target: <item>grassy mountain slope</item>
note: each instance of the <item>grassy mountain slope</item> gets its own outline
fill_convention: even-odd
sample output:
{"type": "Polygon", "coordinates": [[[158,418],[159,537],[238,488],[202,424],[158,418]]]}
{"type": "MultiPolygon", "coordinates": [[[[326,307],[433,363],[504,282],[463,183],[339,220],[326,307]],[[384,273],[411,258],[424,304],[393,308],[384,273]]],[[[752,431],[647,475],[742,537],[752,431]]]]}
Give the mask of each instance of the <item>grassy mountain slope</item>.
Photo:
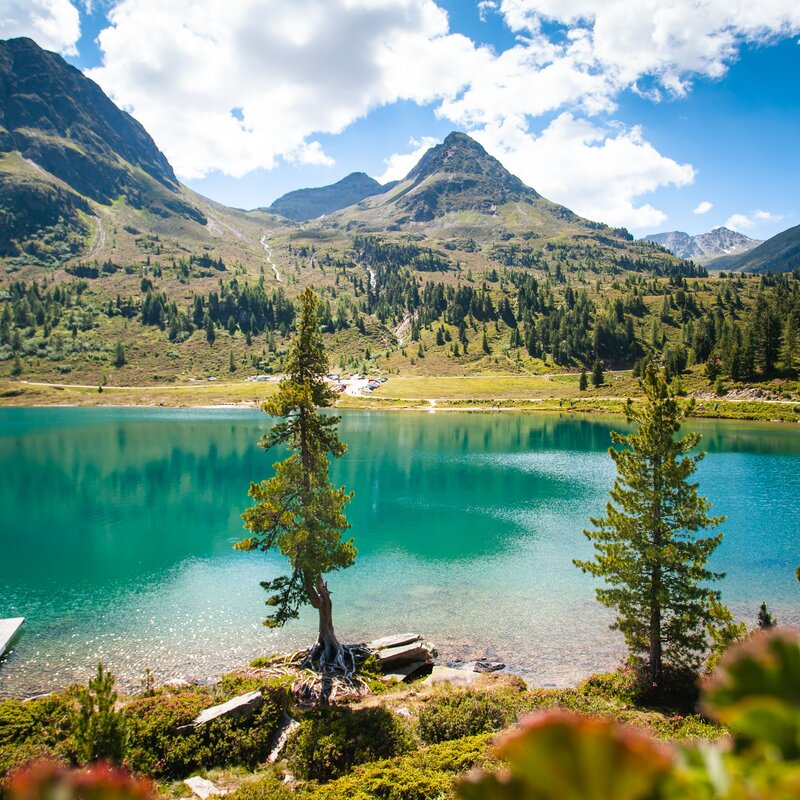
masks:
{"type": "Polygon", "coordinates": [[[75,259],[109,259],[122,264],[152,250],[177,256],[222,247],[228,257],[252,259],[262,248],[259,241],[263,231],[286,223],[271,215],[248,215],[214,204],[184,188],[176,178],[170,164],[141,125],[112,102],[97,85],[57,55],[41,49],[29,38],[0,41],[0,253],[15,266],[64,264],[75,259]]]}

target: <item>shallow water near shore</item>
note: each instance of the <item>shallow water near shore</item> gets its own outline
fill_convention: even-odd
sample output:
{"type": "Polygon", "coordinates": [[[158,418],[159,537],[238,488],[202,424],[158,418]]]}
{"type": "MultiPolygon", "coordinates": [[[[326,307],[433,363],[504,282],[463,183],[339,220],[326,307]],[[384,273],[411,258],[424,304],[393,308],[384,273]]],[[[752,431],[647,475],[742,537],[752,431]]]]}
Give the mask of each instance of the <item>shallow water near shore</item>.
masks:
{"type": "MultiPolygon", "coordinates": [[[[313,639],[315,618],[310,612],[276,632],[262,627],[265,594],[258,583],[281,573],[279,556],[236,552],[231,545],[243,535],[240,513],[247,506],[249,481],[269,477],[278,453],[266,453],[255,444],[271,421],[258,411],[109,409],[0,409],[0,617],[26,616],[23,632],[0,666],[0,696],[44,692],[87,677],[101,660],[131,689],[149,667],[160,681],[176,677],[207,681],[262,654],[304,646],[313,639]]],[[[350,451],[332,468],[332,478],[357,493],[347,512],[360,554],[355,567],[329,577],[339,638],[358,642],[388,633],[418,630],[437,644],[444,659],[496,657],[537,685],[570,685],[594,671],[615,667],[623,653],[619,637],[608,630],[609,613],[594,601],[595,582],[572,566],[572,559],[589,557],[592,548],[581,532],[604,508],[615,473],[607,451],[610,430],[626,427],[621,419],[586,419],[566,415],[345,412],[339,430],[350,451]]],[[[800,623],[798,520],[800,513],[800,429],[779,425],[690,421],[708,453],[698,472],[701,492],[712,501],[714,514],[726,514],[725,537],[711,564],[728,575],[719,586],[735,613],[752,622],[763,599],[782,623],[800,623]]]]}

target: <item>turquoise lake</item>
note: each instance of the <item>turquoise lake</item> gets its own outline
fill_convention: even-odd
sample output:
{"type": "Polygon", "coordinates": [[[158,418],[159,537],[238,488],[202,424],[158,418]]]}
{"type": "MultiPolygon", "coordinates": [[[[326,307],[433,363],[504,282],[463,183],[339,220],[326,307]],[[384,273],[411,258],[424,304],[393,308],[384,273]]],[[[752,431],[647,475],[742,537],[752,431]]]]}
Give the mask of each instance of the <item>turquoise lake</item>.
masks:
{"type": "MultiPolygon", "coordinates": [[[[262,627],[265,594],[258,583],[281,572],[279,556],[233,552],[232,543],[242,536],[241,512],[249,503],[249,482],[270,476],[274,455],[255,445],[270,419],[258,411],[110,409],[0,409],[0,617],[26,616],[24,631],[0,666],[0,696],[42,692],[86,677],[100,659],[128,686],[136,686],[146,667],[161,681],[176,677],[208,680],[259,655],[308,644],[315,634],[313,612],[275,632],[262,627]]],[[[493,656],[538,685],[569,685],[595,670],[616,666],[623,652],[619,638],[608,630],[610,615],[594,601],[595,582],[572,566],[572,559],[590,556],[591,546],[581,533],[590,516],[602,514],[615,473],[607,451],[610,430],[625,428],[623,420],[535,414],[405,413],[346,412],[339,430],[350,451],[333,468],[332,477],[357,493],[347,512],[360,555],[354,568],[330,576],[337,632],[344,640],[361,641],[391,632],[418,631],[436,643],[444,660],[493,656]]],[[[692,421],[708,453],[698,472],[701,492],[712,501],[714,514],[726,514],[725,536],[712,565],[728,574],[719,587],[736,614],[752,623],[764,599],[782,623],[800,623],[800,587],[793,574],[800,561],[800,426],[692,421]]]]}

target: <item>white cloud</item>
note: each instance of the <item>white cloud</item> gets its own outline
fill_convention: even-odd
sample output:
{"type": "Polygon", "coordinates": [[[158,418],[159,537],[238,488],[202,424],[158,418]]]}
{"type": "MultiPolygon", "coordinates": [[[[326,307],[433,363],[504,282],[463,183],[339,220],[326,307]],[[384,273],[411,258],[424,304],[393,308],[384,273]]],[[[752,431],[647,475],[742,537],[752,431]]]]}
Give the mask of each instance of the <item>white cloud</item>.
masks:
{"type": "Polygon", "coordinates": [[[653,78],[660,89],[675,95],[685,95],[694,74],[718,78],[724,74],[743,42],[768,42],[777,37],[789,37],[800,31],[800,6],[793,0],[703,0],[639,0],[633,7],[630,0],[502,0],[500,9],[509,27],[538,41],[545,40],[543,22],[570,27],[565,40],[556,47],[554,57],[568,61],[580,70],[601,72],[617,87],[633,86],[643,78],[653,78]]]}
{"type": "Polygon", "coordinates": [[[499,8],[499,0],[480,0],[477,5],[480,19],[485,22],[491,12],[496,12],[499,8]]]}
{"type": "Polygon", "coordinates": [[[431,0],[236,0],[171,0],[121,0],[109,13],[110,26],[98,35],[104,64],[89,73],[110,95],[139,119],[155,138],[182,177],[199,177],[216,168],[237,177],[260,167],[271,168],[279,157],[326,163],[320,147],[306,142],[312,134],[337,133],[377,106],[405,99],[423,104],[459,91],[478,63],[491,57],[465,37],[449,33],[447,15],[431,0]]]}
{"type": "Polygon", "coordinates": [[[413,138],[409,140],[409,145],[415,149],[408,153],[395,153],[383,161],[387,167],[381,176],[375,176],[375,180],[383,184],[395,180],[401,180],[411,170],[424,154],[429,149],[440,142],[436,137],[426,136],[418,140],[413,138]]]}
{"type": "MultiPolygon", "coordinates": [[[[641,0],[634,8],[629,0],[481,0],[479,14],[499,13],[518,37],[514,45],[498,53],[450,30],[447,15],[435,0],[170,0],[118,0],[109,13],[110,26],[98,36],[104,64],[89,74],[146,126],[183,178],[194,178],[216,169],[237,177],[282,160],[319,164],[332,163],[314,137],[339,132],[377,107],[403,100],[432,105],[438,116],[481,139],[514,170],[544,193],[588,216],[637,228],[660,224],[666,216],[642,197],[664,185],[685,186],[693,180],[694,169],[658,152],[636,126],[600,127],[591,118],[614,112],[619,94],[629,89],[651,99],[687,93],[695,76],[722,77],[744,42],[762,43],[800,33],[800,3],[787,0],[641,0]],[[537,117],[557,114],[556,121],[538,136],[529,134],[537,117]],[[544,163],[543,153],[560,161],[544,163]]],[[[415,154],[390,155],[382,179],[403,177],[415,154]]]]}
{"type": "Polygon", "coordinates": [[[737,213],[732,215],[725,221],[724,226],[732,230],[739,232],[751,229],[755,223],[751,218],[744,214],[737,213]]]}
{"type": "Polygon", "coordinates": [[[623,225],[635,229],[657,226],[666,220],[666,214],[647,203],[637,206],[636,199],[664,185],[684,186],[693,182],[695,171],[691,165],[678,163],[660,154],[644,137],[639,127],[606,129],[563,112],[537,137],[518,128],[488,129],[475,136],[513,172],[546,197],[569,207],[581,215],[615,225],[623,225]]]}
{"type": "Polygon", "coordinates": [[[709,201],[701,201],[698,205],[692,212],[696,215],[702,215],[707,213],[715,206],[709,201]]]}
{"type": "Polygon", "coordinates": [[[783,215],[761,210],[756,210],[746,214],[738,213],[733,214],[725,221],[724,226],[737,231],[741,232],[745,230],[750,230],[762,223],[778,222],[783,219],[783,215]]]}
{"type": "Polygon", "coordinates": [[[29,37],[36,41],[41,47],[67,55],[73,55],[77,53],[75,45],[80,37],[80,16],[77,8],[68,0],[0,0],[0,39],[19,37],[29,37]]]}

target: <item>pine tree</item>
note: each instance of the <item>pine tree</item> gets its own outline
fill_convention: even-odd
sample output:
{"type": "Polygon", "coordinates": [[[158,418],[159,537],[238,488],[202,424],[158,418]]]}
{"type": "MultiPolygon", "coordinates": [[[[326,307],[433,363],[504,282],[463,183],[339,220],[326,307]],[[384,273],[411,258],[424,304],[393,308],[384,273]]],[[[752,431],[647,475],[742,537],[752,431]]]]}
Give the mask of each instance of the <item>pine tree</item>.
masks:
{"type": "Polygon", "coordinates": [[[115,678],[100,662],[95,676],[89,680],[87,687],[81,687],[77,692],[78,707],[74,713],[74,725],[77,754],[81,762],[88,762],[103,759],[116,763],[121,763],[125,744],[124,715],[115,708],[117,695],[114,690],[115,678]]]}
{"type": "Polygon", "coordinates": [[[598,359],[596,359],[592,368],[592,382],[593,386],[598,387],[602,385],[604,381],[604,372],[602,362],[598,359]]]}
{"type": "Polygon", "coordinates": [[[342,488],[335,488],[328,480],[329,456],[341,457],[347,449],[337,436],[339,418],[318,413],[317,409],[332,406],[335,397],[323,379],[328,371],[328,361],[319,327],[319,300],[309,287],[298,296],[301,312],[296,335],[287,357],[286,374],[275,395],[264,403],[263,410],[270,415],[284,418],[262,437],[260,445],[267,450],[279,445],[286,445],[292,453],[285,460],[276,464],[274,477],[250,486],[250,495],[256,504],[243,513],[245,525],[252,535],[235,545],[240,550],[277,550],[288,559],[289,574],[261,584],[271,594],[266,604],[274,610],[263,624],[269,627],[278,627],[297,617],[301,606],[307,602],[317,610],[319,618],[318,638],[309,655],[309,663],[322,671],[350,672],[354,664],[346,664],[349,652],[339,642],[334,632],[331,595],[324,577],[329,572],[346,568],[354,563],[357,552],[352,539],[342,541],[342,534],[350,527],[343,509],[353,496],[342,488]]]}
{"type": "Polygon", "coordinates": [[[767,607],[766,602],[762,602],[760,606],[757,622],[760,629],[763,630],[769,629],[776,626],[776,621],[774,617],[767,607]]]}
{"type": "Polygon", "coordinates": [[[605,580],[606,586],[597,590],[598,601],[617,611],[613,627],[623,633],[632,663],[646,665],[651,682],[659,682],[665,664],[696,668],[705,645],[704,631],[708,615],[708,590],[703,583],[723,577],[706,569],[707,560],[723,536],[698,537],[698,531],[718,526],[725,518],[707,516],[711,504],[697,493],[697,484],[688,482],[703,454],[690,455],[700,440],[699,434],[689,433],[676,440],[674,436],[692,405],[682,406],[669,388],[664,372],[651,362],[646,366],[641,384],[646,399],[636,407],[629,399],[626,409],[628,420],[638,423],[637,432],[627,435],[612,432],[612,441],[625,449],[608,449],[618,473],[604,517],[590,520],[597,529],[584,532],[597,550],[593,561],[574,561],[580,569],[605,580]]]}
{"type": "Polygon", "coordinates": [[[122,343],[119,341],[117,341],[115,347],[115,359],[114,361],[115,367],[120,368],[125,365],[126,359],[124,349],[122,343]]]}
{"type": "Polygon", "coordinates": [[[588,378],[585,370],[582,370],[580,374],[579,381],[579,391],[585,391],[588,387],[588,378]]]}
{"type": "Polygon", "coordinates": [[[206,313],[204,325],[206,337],[209,344],[213,346],[216,336],[214,326],[210,316],[206,313]]]}
{"type": "Polygon", "coordinates": [[[798,348],[798,328],[797,319],[794,313],[789,313],[784,327],[781,352],[781,359],[784,369],[789,372],[793,372],[798,348]]]}

